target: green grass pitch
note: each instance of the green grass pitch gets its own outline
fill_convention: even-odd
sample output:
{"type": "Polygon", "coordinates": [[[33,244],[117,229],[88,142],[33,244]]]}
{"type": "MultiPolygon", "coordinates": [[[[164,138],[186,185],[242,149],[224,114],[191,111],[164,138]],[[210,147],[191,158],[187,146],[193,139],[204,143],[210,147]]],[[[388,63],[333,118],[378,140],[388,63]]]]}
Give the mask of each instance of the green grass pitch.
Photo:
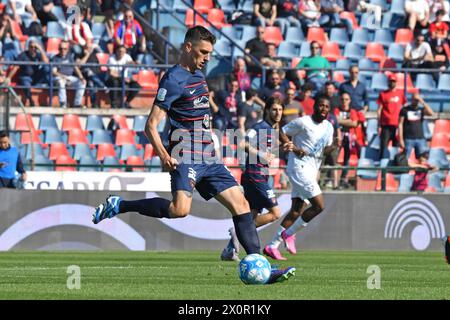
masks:
{"type": "Polygon", "coordinates": [[[0,254],[0,299],[188,299],[222,299],[226,300],[247,299],[377,299],[450,299],[450,269],[440,252],[374,252],[310,251],[302,252],[295,256],[289,256],[289,260],[277,264],[281,267],[296,266],[296,276],[286,282],[270,285],[244,285],[238,278],[236,262],[224,262],[219,260],[220,252],[204,251],[190,251],[188,252],[8,252],[0,254]],[[381,289],[367,289],[367,268],[371,265],[378,265],[381,271],[381,289]],[[66,268],[71,265],[80,266],[81,276],[81,288],[70,290],[66,287],[69,275],[66,268]]]}

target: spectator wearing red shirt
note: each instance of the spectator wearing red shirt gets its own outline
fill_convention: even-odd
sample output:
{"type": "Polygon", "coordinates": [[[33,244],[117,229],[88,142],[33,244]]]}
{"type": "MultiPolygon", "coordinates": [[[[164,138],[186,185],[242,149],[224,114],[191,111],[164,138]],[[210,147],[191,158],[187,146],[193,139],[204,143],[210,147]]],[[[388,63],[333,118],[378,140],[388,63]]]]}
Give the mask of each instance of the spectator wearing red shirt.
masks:
{"type": "Polygon", "coordinates": [[[312,84],[308,83],[306,83],[302,88],[302,90],[299,96],[299,100],[304,111],[304,115],[312,115],[315,101],[311,96],[312,96],[313,88],[314,88],[312,84]]]}
{"type": "Polygon", "coordinates": [[[436,18],[435,22],[432,23],[429,28],[430,38],[430,43],[433,48],[437,45],[443,45],[447,40],[448,33],[449,29],[448,25],[443,19],[445,15],[445,11],[443,9],[439,9],[436,14],[436,18]]]}
{"type": "MultiPolygon", "coordinates": [[[[355,109],[351,108],[351,97],[349,93],[345,92],[340,95],[340,103],[339,107],[334,109],[334,112],[338,120],[338,124],[339,124],[341,128],[342,138],[341,148],[345,149],[344,150],[344,158],[343,165],[348,166],[351,153],[354,152],[359,153],[360,149],[360,146],[357,141],[356,134],[356,128],[358,125],[358,113],[355,109]]],[[[341,187],[345,188],[349,187],[347,174],[348,170],[343,170],[341,177],[341,187]]]]}
{"type": "Polygon", "coordinates": [[[396,89],[397,79],[395,74],[390,74],[388,77],[388,89],[380,93],[377,102],[379,106],[377,113],[378,115],[378,123],[381,128],[380,139],[380,158],[383,158],[385,154],[387,159],[387,148],[390,141],[392,141],[393,145],[397,146],[398,142],[396,135],[399,122],[399,116],[402,108],[406,101],[403,91],[399,89],[396,89]]]}
{"type": "Polygon", "coordinates": [[[126,10],[124,14],[124,19],[116,23],[114,33],[115,45],[123,45],[127,49],[127,53],[135,60],[139,60],[138,55],[139,53],[143,54],[146,49],[146,42],[144,33],[142,28],[138,21],[134,19],[134,15],[132,10],[126,10]]]}

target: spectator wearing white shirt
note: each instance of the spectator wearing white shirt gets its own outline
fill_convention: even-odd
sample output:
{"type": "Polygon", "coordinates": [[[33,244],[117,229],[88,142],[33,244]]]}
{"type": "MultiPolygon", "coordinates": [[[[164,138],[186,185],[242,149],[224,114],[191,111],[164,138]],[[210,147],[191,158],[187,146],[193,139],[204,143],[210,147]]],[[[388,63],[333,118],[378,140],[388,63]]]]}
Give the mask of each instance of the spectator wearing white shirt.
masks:
{"type": "Polygon", "coordinates": [[[448,0],[431,0],[429,1],[430,11],[430,22],[434,22],[436,20],[437,12],[440,10],[444,10],[445,13],[442,19],[442,21],[444,21],[448,23],[450,22],[450,14],[449,16],[450,9],[450,5],[448,0]]]}
{"type": "Polygon", "coordinates": [[[427,28],[429,24],[430,18],[430,6],[426,0],[409,0],[405,2],[405,11],[408,16],[408,26],[411,30],[415,30],[417,26],[422,29],[427,28]]]}
{"type": "Polygon", "coordinates": [[[124,105],[125,109],[129,107],[129,104],[138,93],[141,86],[135,81],[132,78],[128,68],[123,71],[124,68],[119,66],[135,64],[131,56],[126,53],[126,49],[124,45],[119,45],[116,49],[115,54],[110,57],[108,61],[109,66],[109,76],[106,84],[111,88],[110,92],[111,108],[119,108],[122,104],[121,90],[122,84],[125,85],[126,91],[126,100],[124,105]],[[122,73],[123,75],[123,83],[122,80],[122,73]]]}
{"type": "MultiPolygon", "coordinates": [[[[434,60],[432,52],[431,47],[425,40],[425,36],[421,34],[418,34],[413,44],[407,44],[405,50],[403,68],[426,69],[433,68],[433,62],[434,60]]],[[[411,72],[411,76],[414,82],[417,72],[411,72]]]]}
{"type": "Polygon", "coordinates": [[[22,24],[22,20],[29,19],[36,21],[37,19],[37,15],[32,5],[31,0],[8,0],[7,7],[7,12],[14,20],[20,24],[22,24]]]}

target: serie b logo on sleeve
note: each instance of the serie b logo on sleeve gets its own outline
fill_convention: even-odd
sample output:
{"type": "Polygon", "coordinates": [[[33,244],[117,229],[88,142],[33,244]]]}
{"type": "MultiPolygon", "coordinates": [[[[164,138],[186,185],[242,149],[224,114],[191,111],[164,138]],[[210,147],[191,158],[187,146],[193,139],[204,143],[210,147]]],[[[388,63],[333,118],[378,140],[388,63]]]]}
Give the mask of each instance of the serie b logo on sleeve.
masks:
{"type": "Polygon", "coordinates": [[[160,88],[158,91],[157,96],[157,100],[162,101],[164,101],[165,97],[167,93],[167,90],[164,88],[160,88]]]}

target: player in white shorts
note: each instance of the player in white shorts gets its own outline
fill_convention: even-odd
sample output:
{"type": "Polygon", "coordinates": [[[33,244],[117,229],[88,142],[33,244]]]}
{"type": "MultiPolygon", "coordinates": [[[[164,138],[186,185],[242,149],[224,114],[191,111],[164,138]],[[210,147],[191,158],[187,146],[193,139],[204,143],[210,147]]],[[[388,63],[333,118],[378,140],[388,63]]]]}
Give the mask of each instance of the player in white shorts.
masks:
{"type": "Polygon", "coordinates": [[[295,239],[295,234],[304,227],[306,227],[307,223],[324,210],[324,201],[322,192],[317,181],[317,178],[321,163],[323,152],[329,153],[336,147],[333,143],[333,125],[326,119],[330,110],[330,101],[325,97],[318,97],[314,105],[314,112],[312,116],[305,116],[294,120],[283,127],[280,133],[280,139],[284,142],[288,144],[289,155],[287,168],[286,172],[290,180],[292,187],[292,206],[288,215],[284,218],[271,243],[265,246],[264,251],[265,254],[277,260],[285,260],[278,248],[283,239],[290,254],[296,254],[295,239]],[[304,200],[308,200],[311,205],[308,209],[304,210],[307,204],[304,200]]]}

